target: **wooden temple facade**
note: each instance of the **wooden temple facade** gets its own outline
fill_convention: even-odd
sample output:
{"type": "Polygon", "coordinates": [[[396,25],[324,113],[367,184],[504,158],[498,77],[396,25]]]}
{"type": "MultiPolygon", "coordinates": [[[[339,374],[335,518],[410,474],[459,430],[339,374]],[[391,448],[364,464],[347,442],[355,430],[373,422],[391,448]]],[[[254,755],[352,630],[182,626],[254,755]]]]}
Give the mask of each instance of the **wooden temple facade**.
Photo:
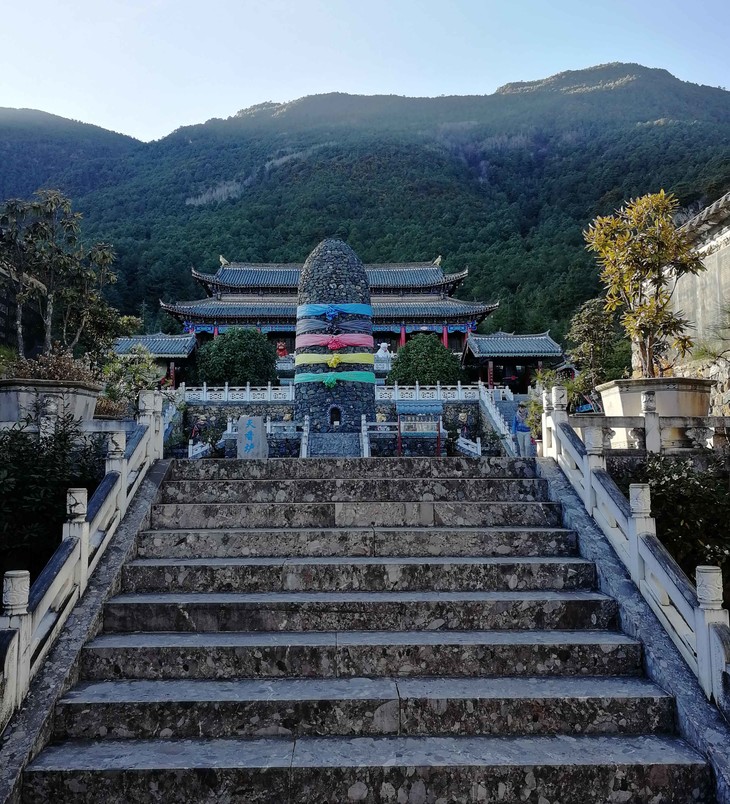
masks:
{"type": "MultiPolygon", "coordinates": [[[[468,274],[467,270],[454,274],[444,274],[438,257],[433,263],[373,264],[365,266],[369,278],[373,311],[373,327],[376,344],[386,343],[393,353],[415,333],[435,332],[447,348],[455,352],[462,352],[469,334],[499,305],[464,301],[452,297],[455,291],[468,274]]],[[[298,264],[267,264],[229,263],[221,257],[221,268],[214,274],[206,274],[193,270],[193,276],[206,292],[204,299],[160,305],[182,323],[186,332],[205,337],[214,337],[232,327],[254,327],[265,333],[274,344],[283,344],[288,352],[293,352],[296,326],[297,287],[302,266],[298,264]]]]}

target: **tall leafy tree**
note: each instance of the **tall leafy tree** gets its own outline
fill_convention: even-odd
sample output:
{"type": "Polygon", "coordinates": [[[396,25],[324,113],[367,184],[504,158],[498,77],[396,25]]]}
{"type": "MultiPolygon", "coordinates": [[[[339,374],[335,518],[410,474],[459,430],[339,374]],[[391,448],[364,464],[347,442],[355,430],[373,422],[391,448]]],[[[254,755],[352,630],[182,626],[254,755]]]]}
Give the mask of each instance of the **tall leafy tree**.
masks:
{"type": "Polygon", "coordinates": [[[97,243],[88,248],[81,241],[81,214],[73,212],[70,200],[57,190],[41,190],[29,201],[9,200],[0,211],[0,264],[12,285],[16,301],[16,329],[19,353],[24,356],[25,346],[23,334],[23,307],[30,302],[35,302],[43,324],[43,352],[49,353],[56,338],[65,348],[71,350],[78,345],[86,327],[95,327],[99,336],[113,323],[116,313],[103,298],[103,289],[117,279],[111,268],[115,258],[109,244],[97,243]]]}
{"type": "Polygon", "coordinates": [[[462,373],[458,359],[447,349],[434,334],[420,334],[415,336],[400,349],[387,379],[389,385],[397,382],[404,385],[421,384],[454,384],[461,379],[462,373]]]}
{"type": "Polygon", "coordinates": [[[262,385],[276,381],[276,354],[274,346],[268,342],[266,336],[256,330],[239,328],[230,330],[201,347],[198,353],[197,361],[200,380],[215,385],[221,385],[227,382],[232,385],[262,385]]]}

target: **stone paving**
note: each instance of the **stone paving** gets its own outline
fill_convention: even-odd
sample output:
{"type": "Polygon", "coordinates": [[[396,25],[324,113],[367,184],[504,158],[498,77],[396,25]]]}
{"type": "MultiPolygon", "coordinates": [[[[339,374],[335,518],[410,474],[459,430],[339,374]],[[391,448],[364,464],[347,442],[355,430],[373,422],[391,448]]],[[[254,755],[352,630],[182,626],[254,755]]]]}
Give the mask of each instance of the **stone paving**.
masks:
{"type": "Polygon", "coordinates": [[[596,588],[597,566],[577,553],[576,533],[562,526],[559,504],[549,502],[547,483],[536,478],[534,460],[458,459],[285,460],[262,462],[214,461],[174,463],[122,573],[122,589],[105,603],[103,629],[82,648],[77,683],[56,703],[52,743],[27,767],[23,789],[23,802],[302,802],[424,804],[483,802],[550,804],[714,802],[712,775],[704,758],[675,735],[675,699],[644,676],[641,643],[618,630],[617,602],[596,588]]]}

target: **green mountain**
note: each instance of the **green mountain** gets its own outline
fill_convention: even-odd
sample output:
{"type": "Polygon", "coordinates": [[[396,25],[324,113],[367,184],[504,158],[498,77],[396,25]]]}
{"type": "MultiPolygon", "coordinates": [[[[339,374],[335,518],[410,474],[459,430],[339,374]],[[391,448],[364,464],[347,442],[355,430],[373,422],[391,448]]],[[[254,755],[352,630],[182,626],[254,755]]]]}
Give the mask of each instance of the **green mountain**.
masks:
{"type": "Polygon", "coordinates": [[[86,232],[116,245],[120,278],[113,300],[127,312],[156,311],[158,298],[179,299],[201,295],[190,279],[189,266],[213,271],[222,253],[230,260],[299,261],[326,235],[342,236],[367,262],[432,259],[441,253],[446,270],[471,269],[462,296],[501,302],[501,310],[487,321],[489,329],[550,330],[560,338],[575,307],[598,290],[596,266],[584,250],[581,232],[596,214],[609,212],[625,199],[662,188],[675,192],[691,211],[730,189],[730,92],[680,81],[666,71],[633,64],[612,64],[559,74],[540,81],[508,84],[489,96],[422,98],[325,94],[282,104],[266,103],[199,125],[182,128],[149,145],[94,127],[27,110],[0,110],[0,196],[27,195],[38,186],[58,186],[69,194],[86,217],[86,232]]]}

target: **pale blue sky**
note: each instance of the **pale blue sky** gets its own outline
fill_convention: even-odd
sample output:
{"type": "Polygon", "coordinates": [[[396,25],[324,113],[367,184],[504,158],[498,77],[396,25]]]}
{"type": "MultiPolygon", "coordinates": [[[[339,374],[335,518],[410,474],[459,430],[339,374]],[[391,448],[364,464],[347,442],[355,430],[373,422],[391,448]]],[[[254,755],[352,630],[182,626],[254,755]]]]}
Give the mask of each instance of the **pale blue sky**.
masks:
{"type": "Polygon", "coordinates": [[[542,78],[557,72],[613,61],[629,61],[666,69],[686,81],[730,88],[730,2],[723,0],[551,0],[500,2],[493,0],[29,0],[22,2],[3,1],[0,16],[0,106],[34,108],[96,124],[146,140],[160,138],[180,126],[231,115],[239,109],[268,100],[287,101],[306,95],[332,91],[428,96],[444,94],[488,94],[506,82],[542,78]]]}

